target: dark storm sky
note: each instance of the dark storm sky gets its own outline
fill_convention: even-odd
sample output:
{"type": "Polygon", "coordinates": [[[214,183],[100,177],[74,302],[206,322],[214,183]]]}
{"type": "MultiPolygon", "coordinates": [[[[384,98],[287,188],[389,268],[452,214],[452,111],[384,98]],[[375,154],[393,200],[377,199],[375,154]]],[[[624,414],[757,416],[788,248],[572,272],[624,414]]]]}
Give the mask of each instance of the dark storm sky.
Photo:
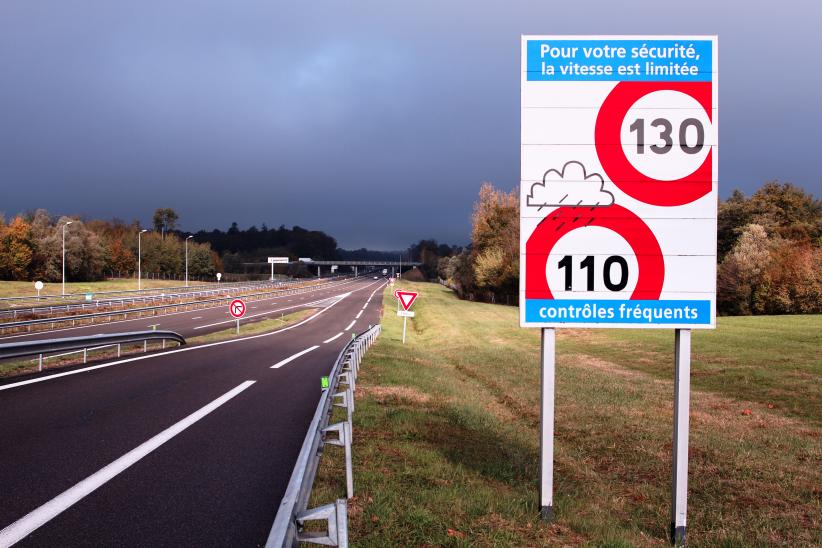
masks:
{"type": "Polygon", "coordinates": [[[173,207],[180,213],[183,230],[225,228],[231,223],[301,226],[329,231],[343,247],[399,248],[425,236],[452,243],[468,242],[471,208],[482,180],[510,190],[519,180],[519,34],[720,34],[720,192],[724,197],[736,186],[748,193],[770,178],[794,182],[820,195],[819,157],[822,10],[811,0],[785,0],[778,2],[697,0],[688,2],[637,1],[514,2],[426,1],[411,2],[135,1],[1,0],[0,13],[0,211],[8,215],[41,206],[54,213],[148,221],[155,207],[173,207]]]}

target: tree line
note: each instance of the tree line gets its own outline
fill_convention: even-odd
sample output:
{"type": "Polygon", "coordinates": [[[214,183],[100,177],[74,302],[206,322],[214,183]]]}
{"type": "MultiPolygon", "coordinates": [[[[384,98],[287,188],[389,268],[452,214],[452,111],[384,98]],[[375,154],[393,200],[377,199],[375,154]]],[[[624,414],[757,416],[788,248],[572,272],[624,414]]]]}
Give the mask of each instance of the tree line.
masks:
{"type": "MultiPolygon", "coordinates": [[[[0,216],[0,280],[38,280],[56,282],[62,280],[63,235],[65,231],[66,278],[73,281],[97,281],[109,276],[132,276],[137,272],[138,236],[142,228],[139,222],[126,223],[120,220],[85,220],[78,217],[52,216],[42,208],[34,212],[18,215],[8,220],[0,216]]],[[[177,217],[173,210],[158,210],[154,217],[154,230],[140,235],[141,265],[143,276],[182,278],[185,272],[185,235],[174,231],[177,217]]],[[[211,279],[223,266],[219,255],[211,249],[210,244],[188,241],[189,276],[193,279],[211,279]]]]}
{"type": "MultiPolygon", "coordinates": [[[[299,226],[270,228],[265,225],[240,229],[235,221],[227,230],[198,231],[192,235],[178,230],[179,215],[172,208],[159,208],[153,213],[151,230],[138,236],[143,228],[138,221],[127,223],[121,220],[89,220],[74,216],[54,216],[42,209],[17,215],[8,221],[0,215],[0,280],[40,280],[49,282],[60,281],[62,276],[63,226],[65,230],[66,278],[73,281],[94,281],[109,277],[136,276],[138,247],[141,251],[141,272],[147,277],[183,278],[185,271],[185,243],[188,238],[189,278],[194,279],[213,279],[217,272],[243,273],[255,276],[268,275],[268,265],[249,268],[248,263],[265,263],[267,256],[286,256],[293,260],[303,257],[325,260],[344,259],[364,260],[398,256],[401,252],[381,252],[364,249],[350,251],[338,249],[336,240],[323,232],[303,228],[299,226]]],[[[277,269],[294,276],[312,275],[306,266],[297,264],[277,269]]]]}
{"type": "MultiPolygon", "coordinates": [[[[738,189],[718,205],[717,250],[717,312],[725,315],[822,313],[822,202],[792,183],[768,182],[748,198],[738,189]]],[[[516,304],[518,300],[519,270],[519,191],[503,192],[484,182],[473,210],[471,241],[468,247],[440,257],[435,271],[427,267],[428,276],[439,278],[462,298],[516,304]]]]}

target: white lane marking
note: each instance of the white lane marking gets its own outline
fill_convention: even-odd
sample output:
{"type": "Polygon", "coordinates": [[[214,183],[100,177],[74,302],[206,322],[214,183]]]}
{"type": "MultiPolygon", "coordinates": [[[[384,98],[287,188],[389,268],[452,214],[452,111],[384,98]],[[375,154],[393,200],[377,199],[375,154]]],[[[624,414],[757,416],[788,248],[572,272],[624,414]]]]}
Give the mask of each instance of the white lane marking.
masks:
{"type": "Polygon", "coordinates": [[[344,334],[344,332],[341,332],[336,335],[322,342],[325,343],[329,343],[335,340],[344,334]]]}
{"type": "MultiPolygon", "coordinates": [[[[295,308],[308,307],[330,300],[326,298],[322,300],[299,304],[259,313],[245,316],[242,318],[245,320],[252,318],[287,310],[295,308]]],[[[231,319],[195,327],[192,329],[197,330],[218,325],[229,323],[233,323],[237,320],[231,319]]],[[[341,299],[347,297],[351,293],[347,293],[336,296],[341,299]]]]}
{"type": "Polygon", "coordinates": [[[356,320],[353,320],[345,329],[345,331],[347,331],[353,327],[353,326],[356,322],[356,320]]]}
{"type": "Polygon", "coordinates": [[[363,312],[363,310],[360,310],[355,317],[355,319],[359,319],[363,312]]]}
{"type": "MultiPolygon", "coordinates": [[[[83,326],[79,327],[69,327],[41,331],[34,334],[51,333],[65,331],[71,331],[87,329],[90,326],[83,326]]],[[[105,322],[105,326],[114,324],[138,321],[144,321],[146,318],[131,318],[133,319],[118,320],[105,322]]],[[[31,337],[33,334],[29,333],[0,337],[1,340],[31,337]]],[[[257,302],[264,302],[280,299],[284,296],[280,295],[258,300],[257,302]]],[[[190,313],[190,311],[182,311],[166,314],[162,314],[163,317],[169,316],[173,316],[190,313]]],[[[204,310],[214,311],[224,305],[217,305],[204,308],[204,310]]],[[[337,288],[354,282],[342,282],[334,286],[337,288]]],[[[308,291],[306,294],[316,292],[314,291],[308,291]]],[[[361,289],[357,289],[353,291],[358,291],[361,289]]]]}
{"type": "Polygon", "coordinates": [[[63,512],[165,443],[251,386],[257,381],[246,381],[168,428],[62,493],[0,531],[0,546],[6,547],[15,544],[63,512]]]}
{"type": "Polygon", "coordinates": [[[192,317],[191,320],[195,320],[203,318],[201,317],[203,316],[198,316],[196,317],[192,317]]]}
{"type": "Polygon", "coordinates": [[[134,357],[93,366],[64,372],[4,385],[0,385],[0,391],[36,383],[43,382],[63,377],[109,367],[116,365],[160,357],[183,352],[195,351],[216,346],[241,342],[276,335],[299,327],[313,320],[321,315],[343,300],[341,299],[327,307],[320,310],[315,314],[296,324],[282,328],[272,332],[255,335],[189,347],[185,347],[164,352],[134,357]]]}
{"type": "Polygon", "coordinates": [[[318,348],[319,348],[318,344],[295,354],[271,366],[271,368],[279,368],[296,359],[318,348]]]}

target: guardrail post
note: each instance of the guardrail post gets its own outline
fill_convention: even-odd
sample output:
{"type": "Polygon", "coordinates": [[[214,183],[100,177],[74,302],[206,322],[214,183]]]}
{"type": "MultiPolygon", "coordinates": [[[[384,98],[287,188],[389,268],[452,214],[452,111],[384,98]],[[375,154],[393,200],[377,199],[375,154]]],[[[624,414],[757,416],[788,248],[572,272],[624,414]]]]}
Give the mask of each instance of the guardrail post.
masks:
{"type": "Polygon", "coordinates": [[[87,363],[87,348],[84,348],[83,351],[83,362],[84,364],[87,363]]]}
{"type": "Polygon", "coordinates": [[[121,356],[121,344],[118,343],[117,346],[117,357],[120,358],[121,356]]]}
{"type": "Polygon", "coordinates": [[[144,340],[144,353],[147,352],[147,340],[144,340]]]}
{"type": "Polygon", "coordinates": [[[300,530],[297,534],[297,541],[343,548],[348,548],[347,509],[347,500],[339,499],[334,503],[301,512],[296,516],[295,520],[300,530]],[[314,521],[317,520],[327,520],[327,531],[319,532],[303,532],[302,529],[306,521],[314,521]]]}
{"type": "Polygon", "coordinates": [[[329,426],[322,430],[324,438],[328,434],[335,432],[339,435],[337,439],[324,439],[324,443],[331,445],[342,446],[345,452],[347,498],[352,498],[354,494],[353,481],[352,459],[350,439],[350,425],[346,420],[329,426]]]}
{"type": "Polygon", "coordinates": [[[38,371],[41,372],[42,372],[43,366],[43,353],[39,354],[39,362],[38,371]]]}

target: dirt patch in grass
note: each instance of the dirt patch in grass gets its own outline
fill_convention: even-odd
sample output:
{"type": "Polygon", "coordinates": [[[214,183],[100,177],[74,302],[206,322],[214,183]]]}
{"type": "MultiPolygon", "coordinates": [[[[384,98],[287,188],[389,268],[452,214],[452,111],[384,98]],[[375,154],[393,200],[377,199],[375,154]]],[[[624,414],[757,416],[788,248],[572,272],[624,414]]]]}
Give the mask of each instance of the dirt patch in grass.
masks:
{"type": "Polygon", "coordinates": [[[372,397],[375,401],[381,405],[395,404],[406,405],[420,405],[428,403],[431,399],[429,395],[423,393],[413,388],[405,386],[363,386],[357,391],[356,398],[359,399],[367,397],[372,397]]]}

